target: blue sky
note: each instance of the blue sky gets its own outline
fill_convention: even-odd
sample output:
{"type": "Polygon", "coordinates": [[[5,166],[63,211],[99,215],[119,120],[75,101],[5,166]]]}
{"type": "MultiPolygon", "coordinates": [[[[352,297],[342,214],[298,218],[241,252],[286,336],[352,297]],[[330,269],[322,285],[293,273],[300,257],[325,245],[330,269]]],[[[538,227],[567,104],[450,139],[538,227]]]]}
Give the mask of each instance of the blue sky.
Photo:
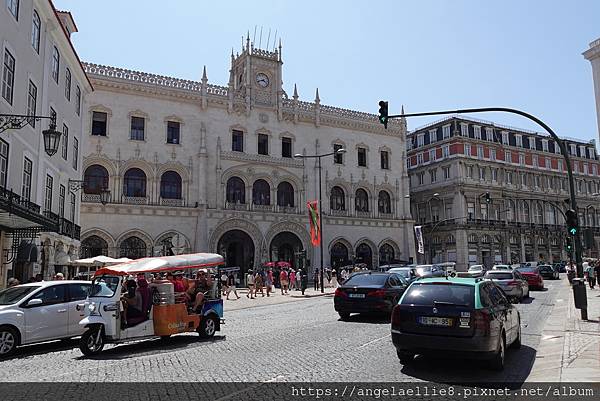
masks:
{"type": "MultiPolygon", "coordinates": [[[[256,43],[262,26],[262,48],[266,47],[269,30],[271,48],[276,29],[283,45],[283,70],[284,88],[290,96],[296,82],[301,100],[313,101],[317,86],[323,104],[377,113],[380,98],[390,101],[390,113],[399,113],[402,103],[406,112],[413,112],[470,107],[500,106],[518,108],[538,116],[560,135],[587,140],[598,138],[590,63],[581,54],[600,33],[600,1],[513,0],[495,1],[455,0],[386,1],[320,0],[287,1],[127,0],[54,0],[56,8],[71,11],[80,31],[72,36],[81,60],[199,81],[205,64],[210,84],[227,85],[231,48],[240,52],[242,35],[249,31],[252,39],[257,26],[256,43]]],[[[495,113],[473,116],[498,123],[541,131],[535,124],[516,116],[495,113]]],[[[413,129],[437,118],[409,119],[409,129],[413,129]]]]}

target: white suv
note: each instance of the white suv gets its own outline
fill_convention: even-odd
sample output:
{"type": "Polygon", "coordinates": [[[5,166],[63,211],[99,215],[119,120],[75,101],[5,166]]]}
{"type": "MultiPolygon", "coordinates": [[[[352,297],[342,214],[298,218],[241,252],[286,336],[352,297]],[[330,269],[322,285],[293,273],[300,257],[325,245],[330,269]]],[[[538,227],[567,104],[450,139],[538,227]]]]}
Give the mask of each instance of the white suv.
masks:
{"type": "Polygon", "coordinates": [[[84,317],[83,304],[88,294],[91,282],[87,281],[69,280],[67,281],[52,281],[23,284],[0,291],[0,358],[5,357],[14,352],[17,346],[52,340],[69,338],[81,335],[85,329],[79,326],[79,321],[84,317]]]}

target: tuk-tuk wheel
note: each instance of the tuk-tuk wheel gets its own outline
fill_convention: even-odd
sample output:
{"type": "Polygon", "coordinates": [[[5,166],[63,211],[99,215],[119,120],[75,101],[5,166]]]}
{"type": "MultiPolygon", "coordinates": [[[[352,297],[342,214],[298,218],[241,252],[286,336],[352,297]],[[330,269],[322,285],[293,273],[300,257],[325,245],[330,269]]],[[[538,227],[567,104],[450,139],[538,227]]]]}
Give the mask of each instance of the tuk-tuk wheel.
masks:
{"type": "Polygon", "coordinates": [[[82,336],[79,343],[79,347],[81,351],[85,356],[89,356],[97,354],[101,352],[104,346],[104,337],[102,327],[92,327],[87,330],[82,336]]]}
{"type": "Polygon", "coordinates": [[[202,320],[198,329],[198,332],[201,338],[208,338],[213,337],[216,331],[218,323],[214,316],[205,316],[202,320]]]}

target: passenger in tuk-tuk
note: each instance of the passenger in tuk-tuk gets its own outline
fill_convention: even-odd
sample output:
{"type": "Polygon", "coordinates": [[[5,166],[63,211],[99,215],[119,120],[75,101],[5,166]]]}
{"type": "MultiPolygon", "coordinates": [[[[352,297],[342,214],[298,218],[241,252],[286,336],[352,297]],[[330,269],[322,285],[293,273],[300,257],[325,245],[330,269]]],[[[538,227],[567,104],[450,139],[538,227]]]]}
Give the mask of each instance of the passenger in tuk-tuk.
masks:
{"type": "Polygon", "coordinates": [[[193,280],[187,280],[190,284],[187,293],[190,297],[193,302],[193,311],[197,312],[199,308],[204,302],[205,297],[204,293],[212,289],[212,279],[208,273],[206,269],[199,269],[196,274],[196,278],[193,280]]]}
{"type": "Polygon", "coordinates": [[[122,301],[124,309],[122,313],[122,324],[123,328],[130,324],[134,324],[133,322],[138,320],[144,317],[143,308],[143,301],[142,294],[138,291],[136,291],[137,287],[136,281],[132,279],[126,280],[126,293],[122,297],[122,301]]]}

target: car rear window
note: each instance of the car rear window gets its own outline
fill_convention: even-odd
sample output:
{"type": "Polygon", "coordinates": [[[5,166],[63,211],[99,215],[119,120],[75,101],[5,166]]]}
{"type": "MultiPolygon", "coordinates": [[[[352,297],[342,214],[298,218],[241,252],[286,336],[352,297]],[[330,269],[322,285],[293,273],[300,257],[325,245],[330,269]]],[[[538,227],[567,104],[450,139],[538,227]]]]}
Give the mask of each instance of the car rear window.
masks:
{"type": "Polygon", "coordinates": [[[384,285],[388,277],[388,274],[357,274],[359,275],[354,275],[349,278],[343,285],[361,286],[384,285]]]}
{"type": "Polygon", "coordinates": [[[520,267],[522,268],[518,268],[518,272],[519,271],[523,273],[537,273],[538,271],[538,269],[534,267],[520,267]]]}
{"type": "Polygon", "coordinates": [[[500,280],[506,280],[513,279],[512,273],[503,273],[505,272],[500,273],[492,272],[488,272],[487,274],[486,272],[485,278],[500,280]]]}
{"type": "Polygon", "coordinates": [[[435,302],[462,305],[473,307],[474,303],[474,287],[470,285],[436,283],[418,284],[414,284],[409,288],[403,298],[402,304],[409,304],[433,306],[435,302]]]}

